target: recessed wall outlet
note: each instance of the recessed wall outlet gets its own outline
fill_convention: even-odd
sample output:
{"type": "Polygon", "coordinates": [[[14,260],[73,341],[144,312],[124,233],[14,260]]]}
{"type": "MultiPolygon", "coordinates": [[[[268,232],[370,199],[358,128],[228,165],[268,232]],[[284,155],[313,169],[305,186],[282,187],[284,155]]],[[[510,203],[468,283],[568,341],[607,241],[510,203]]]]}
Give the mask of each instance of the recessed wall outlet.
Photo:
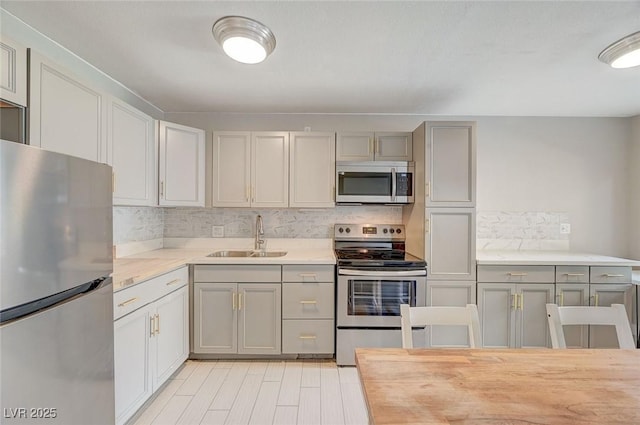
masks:
{"type": "Polygon", "coordinates": [[[225,237],[224,236],[224,226],[219,226],[216,225],[212,226],[212,237],[217,238],[225,237]]]}
{"type": "Polygon", "coordinates": [[[570,224],[568,223],[561,223],[560,226],[560,233],[563,234],[570,234],[571,232],[570,224]]]}

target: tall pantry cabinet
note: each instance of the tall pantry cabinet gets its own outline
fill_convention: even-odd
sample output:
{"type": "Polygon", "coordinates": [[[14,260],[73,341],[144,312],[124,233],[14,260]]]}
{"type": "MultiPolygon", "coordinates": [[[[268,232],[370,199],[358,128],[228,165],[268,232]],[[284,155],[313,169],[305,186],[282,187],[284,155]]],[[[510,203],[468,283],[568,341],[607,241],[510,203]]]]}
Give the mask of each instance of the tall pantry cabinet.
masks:
{"type": "MultiPolygon", "coordinates": [[[[413,133],[413,156],[415,164],[415,203],[403,207],[403,221],[407,226],[406,250],[410,253],[427,260],[427,296],[426,305],[441,306],[461,306],[476,302],[476,221],[475,216],[476,194],[476,122],[444,122],[423,122],[413,133]]],[[[427,346],[438,347],[467,346],[468,342],[466,328],[455,329],[432,326],[427,335],[427,346]]]]}

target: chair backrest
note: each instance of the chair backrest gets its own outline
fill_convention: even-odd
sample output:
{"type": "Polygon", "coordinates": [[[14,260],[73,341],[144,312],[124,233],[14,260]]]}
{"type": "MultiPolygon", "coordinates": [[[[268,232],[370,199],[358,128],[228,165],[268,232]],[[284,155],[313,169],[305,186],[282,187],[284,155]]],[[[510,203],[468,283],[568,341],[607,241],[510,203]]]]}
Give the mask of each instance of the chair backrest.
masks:
{"type": "Polygon", "coordinates": [[[621,304],[613,304],[609,307],[595,306],[564,306],[560,307],[555,304],[546,304],[549,325],[552,345],[552,348],[566,348],[566,342],[564,336],[563,325],[608,325],[615,326],[619,347],[625,349],[634,349],[635,346],[625,306],[621,304]]]}
{"type": "Polygon", "coordinates": [[[410,307],[407,303],[400,306],[401,314],[402,344],[402,348],[413,348],[412,326],[441,325],[464,325],[468,327],[469,341],[470,348],[482,348],[480,325],[477,306],[473,304],[468,304],[464,307],[433,306],[423,307],[410,307]]]}

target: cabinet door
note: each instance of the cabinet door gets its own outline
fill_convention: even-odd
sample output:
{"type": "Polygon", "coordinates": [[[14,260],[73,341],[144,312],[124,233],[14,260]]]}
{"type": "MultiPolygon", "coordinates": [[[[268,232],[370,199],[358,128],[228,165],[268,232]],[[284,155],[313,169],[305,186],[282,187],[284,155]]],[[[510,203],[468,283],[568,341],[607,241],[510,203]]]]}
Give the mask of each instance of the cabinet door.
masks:
{"type": "Polygon", "coordinates": [[[2,34],[0,41],[0,98],[18,105],[27,106],[27,48],[2,34]]]}
{"type": "Polygon", "coordinates": [[[403,132],[397,133],[399,132],[389,133],[391,132],[381,133],[376,132],[375,135],[375,152],[374,156],[376,161],[413,161],[413,154],[412,133],[403,132]]]}
{"type": "MultiPolygon", "coordinates": [[[[612,304],[624,304],[628,314],[630,324],[635,322],[635,316],[633,312],[634,285],[630,284],[590,284],[590,301],[591,305],[600,306],[609,306],[612,304]]],[[[618,348],[619,346],[614,326],[603,326],[589,325],[589,348],[618,348]]]]}
{"type": "Polygon", "coordinates": [[[477,286],[478,307],[481,325],[483,345],[486,348],[516,348],[516,338],[515,331],[516,293],[515,284],[485,283],[478,283],[477,286]]]}
{"type": "Polygon", "coordinates": [[[427,122],[425,156],[426,206],[461,207],[470,207],[475,206],[476,198],[476,155],[475,122],[427,122]]]}
{"type": "Polygon", "coordinates": [[[281,354],[281,284],[249,283],[238,284],[238,337],[239,341],[238,348],[238,354],[281,354]]]}
{"type": "Polygon", "coordinates": [[[106,110],[102,93],[83,83],[70,73],[39,55],[32,52],[30,68],[30,101],[29,114],[30,144],[52,151],[100,162],[106,162],[105,124],[106,120],[106,110]]]}
{"type": "Polygon", "coordinates": [[[517,284],[517,290],[519,298],[517,302],[518,306],[517,321],[517,348],[528,348],[551,347],[550,341],[548,320],[546,310],[546,304],[554,302],[555,284],[535,284],[517,284]]]}
{"type": "Polygon", "coordinates": [[[152,384],[151,371],[149,366],[150,350],[150,311],[146,308],[142,308],[114,322],[114,368],[116,423],[119,425],[125,423],[152,394],[152,384]]]}
{"type": "Polygon", "coordinates": [[[476,232],[475,208],[431,208],[426,210],[425,231],[425,258],[427,262],[428,279],[476,280],[476,232]]]}
{"type": "Polygon", "coordinates": [[[237,283],[194,283],[193,324],[193,353],[237,353],[237,336],[238,326],[236,310],[237,304],[237,283]]]}
{"type": "Polygon", "coordinates": [[[343,132],[337,134],[336,153],[336,161],[368,161],[374,159],[374,133],[368,132],[343,132]]]}
{"type": "Polygon", "coordinates": [[[160,187],[159,206],[199,206],[204,207],[205,185],[205,134],[202,130],[168,122],[159,121],[159,171],[160,187]]]}
{"type": "Polygon", "coordinates": [[[168,379],[188,357],[189,332],[188,309],[188,286],[183,287],[165,296],[154,303],[156,316],[155,323],[156,329],[154,337],[156,347],[153,368],[153,387],[154,391],[168,379]]]}
{"type": "Polygon", "coordinates": [[[157,159],[155,147],[155,122],[152,118],[118,99],[111,97],[109,101],[107,120],[107,163],[112,166],[114,175],[113,200],[114,205],[144,205],[151,206],[157,204],[156,181],[157,183],[156,167],[157,159]]]}
{"type": "MultiPolygon", "coordinates": [[[[476,283],[467,281],[443,281],[427,280],[427,306],[463,306],[476,303],[476,283]]],[[[465,326],[431,326],[430,333],[427,334],[426,341],[427,347],[469,347],[468,328],[465,326]]]]}
{"type": "Polygon", "coordinates": [[[213,191],[211,204],[215,207],[250,207],[251,176],[251,134],[247,132],[213,132],[212,185],[213,191]]]}
{"type": "Polygon", "coordinates": [[[289,134],[285,132],[264,132],[251,134],[252,146],[251,164],[252,172],[251,178],[252,184],[251,203],[252,207],[288,207],[289,201],[289,134]]]}
{"type": "Polygon", "coordinates": [[[290,158],[289,199],[289,206],[306,208],[311,207],[335,207],[335,133],[291,132],[290,137],[290,158]]]}
{"type": "MultiPolygon", "coordinates": [[[[589,305],[589,283],[569,283],[567,284],[556,284],[556,303],[561,306],[584,306],[589,305]]],[[[576,325],[565,325],[563,328],[566,344],[568,348],[589,348],[588,337],[588,326],[576,325]]]]}

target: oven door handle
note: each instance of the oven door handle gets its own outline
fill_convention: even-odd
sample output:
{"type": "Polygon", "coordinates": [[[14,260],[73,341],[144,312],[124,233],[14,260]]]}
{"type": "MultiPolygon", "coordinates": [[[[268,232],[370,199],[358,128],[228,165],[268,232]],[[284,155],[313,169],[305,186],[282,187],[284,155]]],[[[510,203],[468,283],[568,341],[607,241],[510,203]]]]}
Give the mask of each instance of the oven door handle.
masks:
{"type": "Polygon", "coordinates": [[[368,271],[360,270],[342,269],[338,269],[338,275],[359,276],[388,277],[395,277],[418,276],[424,276],[427,274],[426,270],[416,270],[394,271],[368,271]]]}

